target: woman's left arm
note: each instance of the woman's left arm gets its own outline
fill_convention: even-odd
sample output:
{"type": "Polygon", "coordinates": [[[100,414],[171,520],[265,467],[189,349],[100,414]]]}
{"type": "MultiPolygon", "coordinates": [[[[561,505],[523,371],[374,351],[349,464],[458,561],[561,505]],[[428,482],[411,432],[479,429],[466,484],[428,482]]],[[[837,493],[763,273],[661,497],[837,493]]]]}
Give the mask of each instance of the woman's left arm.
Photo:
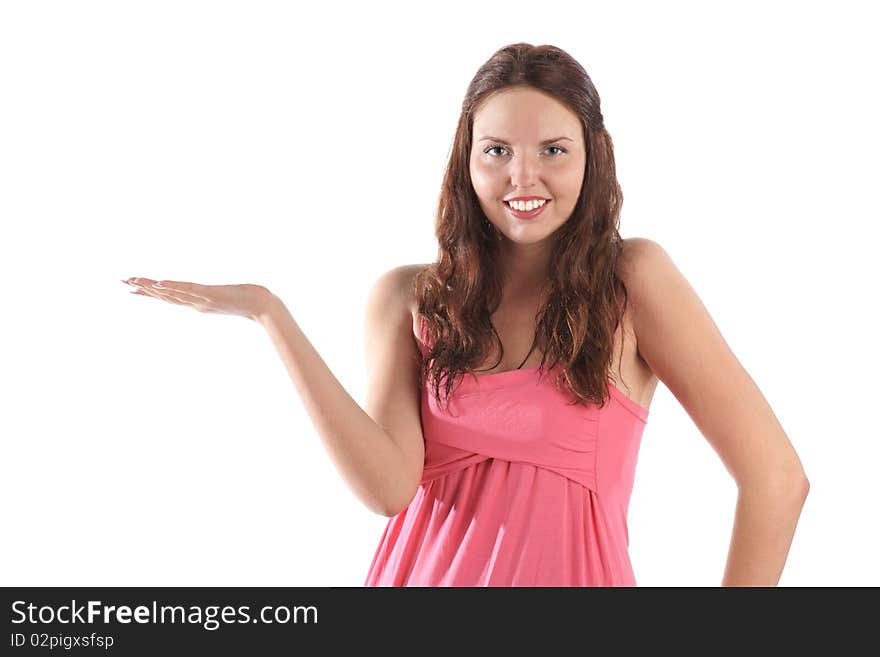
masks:
{"type": "Polygon", "coordinates": [[[729,347],[701,300],[661,245],[647,238],[628,239],[619,270],[628,290],[639,354],[679,401],[736,481],[738,493],[731,543],[721,586],[774,586],[778,584],[809,487],[800,459],[764,396],[729,347]]]}

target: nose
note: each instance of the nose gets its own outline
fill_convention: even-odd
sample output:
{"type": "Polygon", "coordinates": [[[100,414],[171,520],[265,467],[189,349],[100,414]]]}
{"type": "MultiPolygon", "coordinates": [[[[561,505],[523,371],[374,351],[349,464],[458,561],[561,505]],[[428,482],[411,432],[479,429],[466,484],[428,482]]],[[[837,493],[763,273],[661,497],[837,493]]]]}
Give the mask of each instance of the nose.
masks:
{"type": "Polygon", "coordinates": [[[534,158],[523,156],[513,156],[510,161],[510,168],[511,184],[514,189],[526,189],[533,186],[535,179],[538,166],[534,158]]]}

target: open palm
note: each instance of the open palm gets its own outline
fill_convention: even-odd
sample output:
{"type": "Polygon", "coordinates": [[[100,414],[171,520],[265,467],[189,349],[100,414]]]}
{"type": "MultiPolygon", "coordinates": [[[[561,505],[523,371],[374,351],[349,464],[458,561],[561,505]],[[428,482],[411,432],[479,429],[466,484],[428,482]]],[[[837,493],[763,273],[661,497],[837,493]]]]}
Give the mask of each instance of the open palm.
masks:
{"type": "Polygon", "coordinates": [[[137,288],[131,293],[155,298],[172,303],[192,307],[200,312],[236,315],[254,319],[262,312],[272,295],[270,291],[262,285],[250,284],[216,285],[205,285],[189,282],[165,280],[158,281],[142,277],[132,277],[121,281],[137,288]]]}

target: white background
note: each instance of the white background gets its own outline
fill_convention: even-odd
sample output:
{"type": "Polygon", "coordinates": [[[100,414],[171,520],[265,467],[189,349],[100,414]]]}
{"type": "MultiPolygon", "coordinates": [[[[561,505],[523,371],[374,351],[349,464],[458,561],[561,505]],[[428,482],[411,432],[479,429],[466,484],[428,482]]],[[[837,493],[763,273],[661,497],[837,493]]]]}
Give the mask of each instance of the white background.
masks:
{"type": "MultiPolygon", "coordinates": [[[[625,198],[620,233],[660,242],[695,288],[735,353],[764,393],[803,461],[811,486],[780,585],[878,585],[877,295],[878,49],[866,2],[787,3],[467,2],[420,7],[405,3],[151,2],[5,2],[0,7],[0,273],[2,280],[0,515],[0,585],[361,586],[387,520],[363,507],[333,466],[268,336],[258,324],[242,318],[206,314],[130,293],[120,279],[134,276],[208,283],[261,283],[281,297],[336,377],[361,406],[365,399],[363,311],[370,284],[391,267],[434,260],[433,213],[464,90],[475,72],[500,46],[519,41],[560,46],[585,66],[599,92],[625,198]]],[[[736,499],[735,483],[674,396],[661,383],[650,408],[629,513],[630,553],[639,586],[718,586],[723,575],[736,499]]]]}

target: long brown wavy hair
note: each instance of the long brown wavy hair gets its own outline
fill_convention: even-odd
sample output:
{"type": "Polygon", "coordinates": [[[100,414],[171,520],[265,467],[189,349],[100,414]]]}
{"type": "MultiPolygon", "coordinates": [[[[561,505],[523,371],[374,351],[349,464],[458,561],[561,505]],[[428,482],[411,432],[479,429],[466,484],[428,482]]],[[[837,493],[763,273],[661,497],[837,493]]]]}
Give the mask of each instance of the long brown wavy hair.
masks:
{"type": "Polygon", "coordinates": [[[449,395],[455,382],[467,372],[471,373],[491,352],[493,333],[503,356],[503,346],[490,318],[500,304],[502,288],[497,262],[498,240],[495,227],[489,223],[480,206],[468,172],[474,114],[491,95],[513,86],[530,86],[554,97],[580,116],[586,148],[586,163],[579,199],[569,219],[556,232],[545,297],[537,319],[536,343],[543,351],[539,374],[558,367],[555,384],[571,392],[575,403],[593,402],[603,406],[608,398],[607,371],[612,362],[612,343],[626,304],[626,291],[614,268],[624,245],[618,231],[622,192],[616,177],[612,139],[604,127],[599,97],[589,75],[575,59],[556,46],[519,43],[504,46],[480,67],[467,88],[445,172],[435,222],[439,258],[415,276],[414,289],[428,347],[419,362],[419,389],[429,377],[439,404],[441,382],[445,377],[445,396],[449,395]]]}

